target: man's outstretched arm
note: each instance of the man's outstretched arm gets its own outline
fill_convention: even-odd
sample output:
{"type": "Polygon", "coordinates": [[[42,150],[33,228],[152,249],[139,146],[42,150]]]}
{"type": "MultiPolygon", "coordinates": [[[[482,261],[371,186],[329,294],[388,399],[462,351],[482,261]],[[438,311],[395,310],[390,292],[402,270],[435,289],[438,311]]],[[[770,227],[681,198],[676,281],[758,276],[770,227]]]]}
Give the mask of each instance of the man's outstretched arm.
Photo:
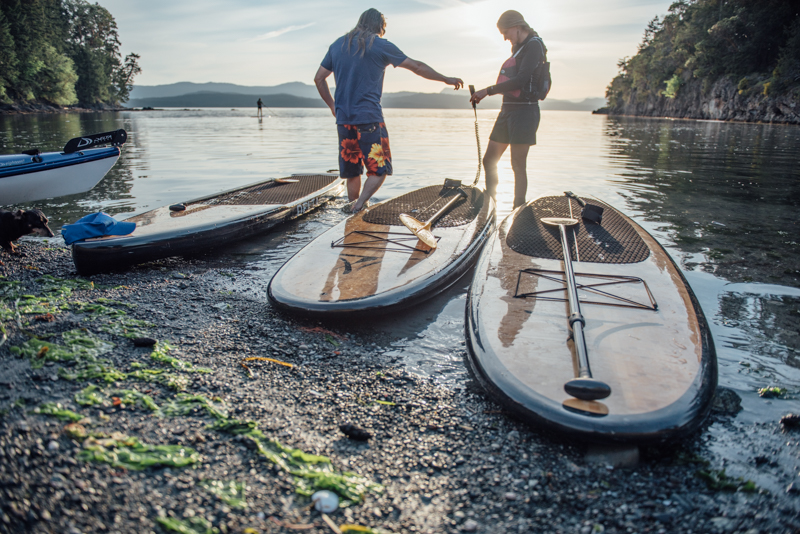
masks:
{"type": "Polygon", "coordinates": [[[457,90],[465,85],[461,78],[447,77],[439,73],[423,62],[417,61],[407,57],[398,67],[404,68],[423,78],[435,81],[439,81],[452,86],[457,90]]]}
{"type": "Polygon", "coordinates": [[[314,78],[314,82],[322,99],[328,106],[335,118],[336,117],[334,100],[332,96],[327,81],[327,79],[333,72],[321,66],[320,66],[314,78]]]}

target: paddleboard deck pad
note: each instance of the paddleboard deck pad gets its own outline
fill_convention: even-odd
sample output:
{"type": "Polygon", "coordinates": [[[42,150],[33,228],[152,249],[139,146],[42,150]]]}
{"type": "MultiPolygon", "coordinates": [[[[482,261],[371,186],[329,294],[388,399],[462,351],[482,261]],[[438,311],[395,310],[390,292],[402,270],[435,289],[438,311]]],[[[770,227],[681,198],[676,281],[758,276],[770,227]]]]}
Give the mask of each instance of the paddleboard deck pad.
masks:
{"type": "Polygon", "coordinates": [[[280,268],[269,284],[268,295],[275,307],[300,314],[335,317],[384,313],[404,308],[433,296],[455,283],[473,264],[495,224],[495,202],[481,190],[473,187],[461,187],[468,194],[433,224],[432,233],[437,239],[437,247],[433,249],[421,241],[400,222],[399,215],[404,212],[419,220],[427,220],[457,194],[457,190],[438,185],[422,188],[369,207],[343,221],[311,242],[280,268]]]}
{"type": "Polygon", "coordinates": [[[86,275],[123,269],[141,263],[174,256],[197,255],[268,230],[277,224],[302,215],[322,205],[342,192],[344,188],[343,181],[334,174],[292,175],[292,182],[282,183],[277,180],[269,180],[170,206],[161,207],[126,219],[137,224],[134,233],[124,236],[109,236],[84,240],[72,244],[72,256],[79,274],[86,275]]]}
{"type": "Polygon", "coordinates": [[[542,197],[515,210],[500,224],[481,254],[469,292],[466,313],[467,362],[476,378],[493,398],[514,414],[539,427],[591,441],[657,442],[673,439],[697,429],[709,412],[717,382],[717,364],[713,341],[700,305],[680,270],[662,246],[639,225],[606,203],[591,201],[604,208],[602,226],[583,220],[567,231],[584,324],[584,332],[592,377],[609,385],[612,393],[602,400],[582,400],[567,394],[563,385],[578,376],[578,356],[571,337],[563,252],[558,227],[543,225],[541,218],[558,217],[580,219],[581,208],[577,201],[564,197],[542,197]]]}

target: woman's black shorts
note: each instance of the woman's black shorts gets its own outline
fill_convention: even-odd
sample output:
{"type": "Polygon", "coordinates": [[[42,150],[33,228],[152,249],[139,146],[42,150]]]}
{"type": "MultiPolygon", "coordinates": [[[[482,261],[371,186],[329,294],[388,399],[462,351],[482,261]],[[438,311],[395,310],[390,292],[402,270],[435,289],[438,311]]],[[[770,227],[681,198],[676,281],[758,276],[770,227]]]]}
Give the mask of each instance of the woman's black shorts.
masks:
{"type": "Polygon", "coordinates": [[[540,120],[540,113],[538,102],[530,104],[503,104],[489,139],[502,144],[512,144],[535,145],[537,132],[540,120]]]}

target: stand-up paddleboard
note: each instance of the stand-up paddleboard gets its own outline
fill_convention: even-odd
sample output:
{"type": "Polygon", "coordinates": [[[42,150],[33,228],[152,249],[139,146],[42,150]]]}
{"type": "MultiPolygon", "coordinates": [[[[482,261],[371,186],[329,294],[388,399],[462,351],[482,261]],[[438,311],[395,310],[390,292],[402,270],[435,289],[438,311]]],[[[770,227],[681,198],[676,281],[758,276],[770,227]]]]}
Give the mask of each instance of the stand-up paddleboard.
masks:
{"type": "Polygon", "coordinates": [[[473,264],[495,224],[495,202],[479,188],[430,186],[397,197],[365,209],[324,233],[306,246],[280,268],[269,284],[268,296],[276,307],[293,312],[340,318],[349,315],[384,313],[402,308],[434,296],[457,281],[473,264]],[[401,213],[422,221],[433,219],[456,195],[462,197],[436,219],[430,231],[437,241],[435,248],[425,244],[400,221],[401,213]]]}
{"type": "Polygon", "coordinates": [[[635,222],[604,203],[600,225],[581,218],[581,204],[567,196],[540,198],[517,209],[501,223],[480,256],[469,293],[466,314],[467,359],[476,377],[496,401],[533,424],[589,440],[644,442],[670,439],[696,429],[708,414],[717,382],[717,363],[713,342],[702,309],[684,277],[663,247],[635,222]],[[570,271],[574,272],[576,302],[570,302],[570,271]],[[565,255],[561,231],[569,248],[565,255]]]}
{"type": "Polygon", "coordinates": [[[192,200],[184,203],[161,207],[125,220],[136,223],[134,233],[124,236],[108,236],[76,242],[72,246],[72,256],[79,274],[86,275],[126,268],[136,264],[168,257],[203,253],[216,247],[233,243],[269,229],[277,224],[302,215],[338,196],[344,189],[343,181],[335,174],[309,174],[268,180],[240,188],[192,200]]]}

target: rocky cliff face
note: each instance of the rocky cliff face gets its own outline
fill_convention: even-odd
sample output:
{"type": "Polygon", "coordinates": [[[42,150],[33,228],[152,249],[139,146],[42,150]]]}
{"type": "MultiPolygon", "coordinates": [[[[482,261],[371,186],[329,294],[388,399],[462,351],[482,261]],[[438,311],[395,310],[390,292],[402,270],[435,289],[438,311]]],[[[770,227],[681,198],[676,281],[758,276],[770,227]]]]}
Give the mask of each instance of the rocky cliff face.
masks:
{"type": "Polygon", "coordinates": [[[625,104],[608,110],[611,114],[660,117],[724,120],[750,122],[758,122],[800,124],[800,90],[796,89],[777,97],[764,96],[762,91],[751,90],[741,94],[733,81],[724,78],[719,80],[707,91],[703,91],[702,84],[699,80],[693,80],[681,87],[675,99],[650,95],[641,99],[635,90],[625,104]]]}

